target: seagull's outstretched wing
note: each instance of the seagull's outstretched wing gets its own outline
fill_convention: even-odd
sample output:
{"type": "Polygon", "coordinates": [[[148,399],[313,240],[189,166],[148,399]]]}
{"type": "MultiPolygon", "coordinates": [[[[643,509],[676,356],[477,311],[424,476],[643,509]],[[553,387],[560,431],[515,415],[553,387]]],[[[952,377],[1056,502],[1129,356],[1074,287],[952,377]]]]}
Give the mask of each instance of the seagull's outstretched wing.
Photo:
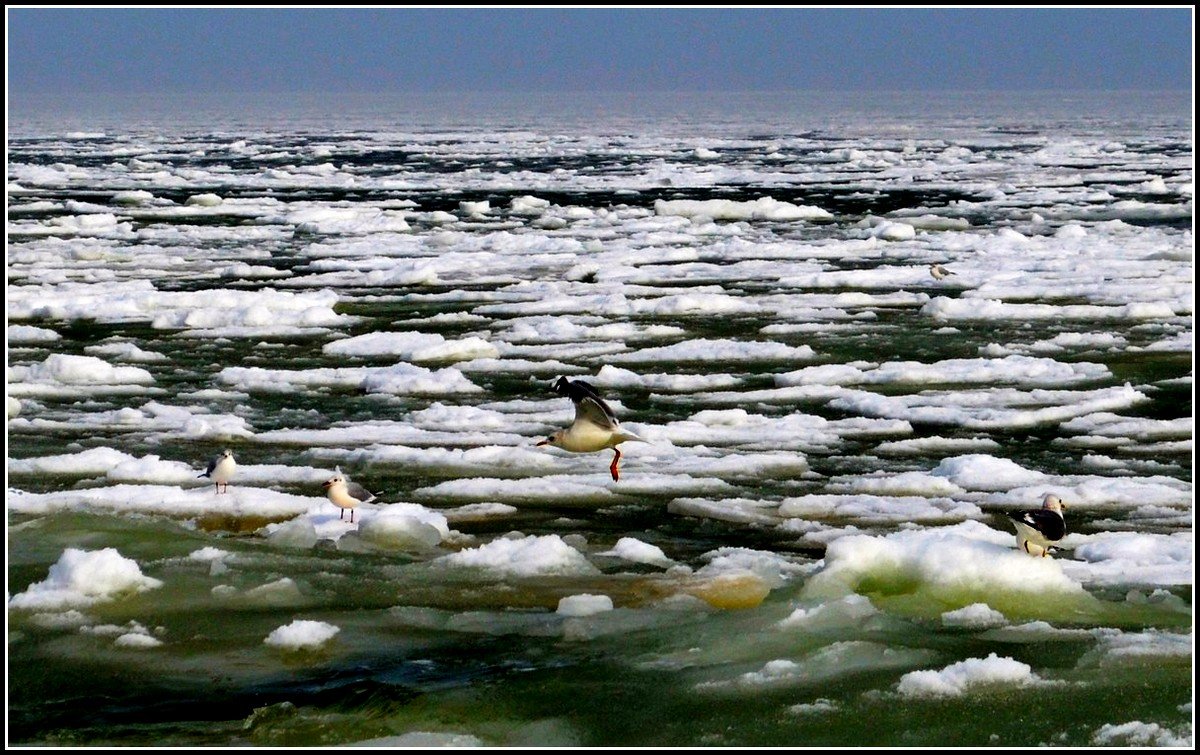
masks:
{"type": "Polygon", "coordinates": [[[589,396],[575,402],[576,411],[575,422],[586,421],[605,429],[615,429],[619,424],[609,408],[602,400],[589,396]]]}
{"type": "Polygon", "coordinates": [[[1012,519],[1033,528],[1043,535],[1047,540],[1054,541],[1061,539],[1065,534],[1065,521],[1062,516],[1053,511],[1042,509],[1033,509],[1023,511],[1011,512],[1006,515],[1012,519]]]}
{"type": "Polygon", "coordinates": [[[604,428],[615,428],[619,423],[615,414],[592,385],[582,380],[570,380],[561,376],[553,385],[555,391],[561,395],[569,397],[576,406],[576,421],[583,419],[604,428]]]}

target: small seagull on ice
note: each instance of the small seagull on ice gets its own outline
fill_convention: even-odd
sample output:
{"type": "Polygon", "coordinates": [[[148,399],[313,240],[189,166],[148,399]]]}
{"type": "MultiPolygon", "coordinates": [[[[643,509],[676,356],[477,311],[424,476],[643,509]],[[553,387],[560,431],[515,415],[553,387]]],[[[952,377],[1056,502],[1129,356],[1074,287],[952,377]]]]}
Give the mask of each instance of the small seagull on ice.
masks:
{"type": "Polygon", "coordinates": [[[206,471],[197,477],[207,477],[213,480],[218,493],[223,492],[220,487],[224,486],[226,493],[228,484],[232,478],[237,466],[231,450],[225,449],[222,453],[210,458],[206,471]]]}
{"type": "Polygon", "coordinates": [[[1046,557],[1049,552],[1051,544],[1060,541],[1064,536],[1066,531],[1063,511],[1066,507],[1059,497],[1053,494],[1046,494],[1044,498],[1042,508],[1008,513],[1016,528],[1018,545],[1030,555],[1046,557]]]}
{"type": "Polygon", "coordinates": [[[931,264],[929,270],[930,274],[937,280],[941,280],[949,276],[957,274],[938,264],[931,264]]]}
{"type": "Polygon", "coordinates": [[[354,508],[361,503],[368,503],[377,497],[358,484],[350,481],[341,471],[340,466],[335,468],[335,475],[323,483],[328,499],[341,509],[339,519],[343,521],[345,509],[351,509],[350,523],[354,523],[354,508]]]}
{"type": "Polygon", "coordinates": [[[581,380],[570,381],[565,377],[560,377],[551,386],[559,395],[569,397],[575,405],[576,415],[573,423],[568,429],[555,431],[547,439],[537,442],[537,446],[551,445],[572,452],[591,452],[612,448],[615,454],[610,466],[610,472],[614,481],[619,481],[619,463],[622,455],[617,445],[626,441],[643,441],[640,437],[631,432],[621,429],[614,413],[592,385],[581,380]]]}

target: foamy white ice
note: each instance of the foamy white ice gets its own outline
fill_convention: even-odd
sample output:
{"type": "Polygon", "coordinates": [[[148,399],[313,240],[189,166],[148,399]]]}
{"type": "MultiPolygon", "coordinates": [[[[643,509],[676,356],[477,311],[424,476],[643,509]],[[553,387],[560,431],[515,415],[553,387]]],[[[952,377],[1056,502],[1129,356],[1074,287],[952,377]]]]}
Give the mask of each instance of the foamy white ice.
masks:
{"type": "Polygon", "coordinates": [[[915,423],[957,426],[973,430],[1018,429],[1057,425],[1077,417],[1095,413],[1126,409],[1148,401],[1148,396],[1130,386],[1075,391],[1034,389],[1029,391],[1014,389],[996,388],[973,391],[925,391],[918,394],[892,396],[851,389],[841,389],[829,402],[830,407],[872,417],[900,419],[915,423]]]}
{"type": "Polygon", "coordinates": [[[78,430],[84,428],[112,432],[140,432],[149,434],[154,439],[180,438],[222,441],[253,436],[253,431],[245,419],[234,415],[210,414],[203,408],[195,410],[187,407],[173,406],[151,401],[138,408],[129,407],[90,413],[75,413],[68,419],[61,420],[38,417],[10,419],[9,428],[30,431],[78,430]]]}
{"type": "Polygon", "coordinates": [[[159,291],[148,279],[119,282],[7,287],[9,320],[43,319],[58,320],[94,319],[106,323],[147,322],[156,329],[179,330],[207,335],[252,336],[275,332],[307,332],[347,326],[356,321],[353,317],[337,314],[333,308],[339,296],[331,291],[296,293],[269,289],[246,291],[224,288],[199,291],[159,291]]]}
{"type": "Polygon", "coordinates": [[[405,361],[416,362],[463,361],[480,358],[494,358],[501,354],[497,348],[483,339],[476,337],[448,341],[441,335],[416,332],[374,332],[325,344],[322,348],[324,353],[335,356],[391,356],[405,361]]]}
{"type": "Polygon", "coordinates": [[[598,556],[610,556],[636,563],[642,563],[667,568],[676,562],[668,558],[660,547],[628,536],[619,539],[612,549],[594,554],[598,556]]]}
{"type": "Polygon", "coordinates": [[[46,579],[32,584],[24,591],[9,598],[9,608],[36,611],[58,611],[89,606],[118,599],[123,595],[151,590],[162,586],[163,582],[143,574],[136,561],[122,556],[114,547],[91,551],[68,547],[51,567],[46,579]]]}
{"type": "Polygon", "coordinates": [[[1013,355],[997,359],[953,359],[927,364],[912,362],[891,362],[876,366],[840,365],[823,365],[775,375],[775,383],[780,386],[819,384],[847,385],[860,384],[898,384],[902,385],[982,383],[986,385],[1011,384],[1040,387],[1053,387],[1100,380],[1111,376],[1108,368],[1102,364],[1058,362],[1052,359],[1013,355]]]}
{"type": "Polygon", "coordinates": [[[976,603],[954,610],[945,612],[941,616],[942,623],[946,626],[970,629],[989,629],[1006,625],[1007,620],[1002,613],[993,609],[985,603],[976,603]]]}
{"type": "Polygon", "coordinates": [[[1073,553],[1074,562],[1065,565],[1064,570],[1085,584],[1096,585],[1192,585],[1194,569],[1194,540],[1191,532],[1178,532],[1167,534],[1128,532],[1100,532],[1094,534],[1072,538],[1072,545],[1085,537],[1085,541],[1074,546],[1073,553]]]}
{"type": "Polygon", "coordinates": [[[589,616],[613,610],[613,601],[608,595],[578,594],[564,597],[560,599],[556,611],[560,615],[571,617],[580,617],[589,616]]]}
{"type": "Polygon", "coordinates": [[[521,537],[502,537],[480,546],[437,558],[433,563],[454,567],[476,568],[491,576],[503,578],[509,576],[524,577],[554,575],[587,575],[598,574],[597,570],[582,553],[569,545],[558,535],[530,536],[521,537]]]}
{"type": "Polygon", "coordinates": [[[62,336],[56,331],[50,329],[27,325],[8,325],[6,330],[7,336],[7,341],[10,346],[19,345],[46,344],[61,340],[62,336]]]}
{"type": "Polygon", "coordinates": [[[814,358],[815,354],[810,346],[793,347],[774,342],[740,341],[725,339],[693,339],[668,346],[652,347],[609,356],[607,361],[618,364],[643,363],[713,362],[719,363],[746,362],[804,361],[814,358]]]}
{"type": "Polygon", "coordinates": [[[966,605],[983,601],[1007,614],[1014,609],[1026,611],[1055,610],[1057,605],[1091,606],[1091,599],[1080,583],[1067,575],[1057,559],[1034,559],[1013,547],[1013,535],[998,532],[978,522],[968,521],[958,524],[935,528],[901,531],[879,536],[849,535],[832,540],[827,547],[824,568],[811,577],[803,589],[804,598],[838,597],[852,593],[873,580],[901,580],[914,586],[908,591],[929,601],[966,605]]]}
{"type": "Polygon", "coordinates": [[[605,364],[595,376],[588,377],[587,381],[600,388],[637,389],[653,391],[682,392],[681,393],[731,388],[743,383],[742,379],[729,374],[705,374],[691,375],[669,374],[639,374],[630,370],[605,364]]]}
{"type": "Polygon", "coordinates": [[[326,622],[298,619],[289,624],[281,626],[272,631],[264,640],[264,645],[288,651],[315,650],[329,642],[340,632],[340,628],[326,622]]]}
{"type": "Polygon", "coordinates": [[[986,658],[970,658],[950,665],[938,671],[928,670],[910,672],[902,676],[897,687],[899,694],[905,697],[956,697],[982,689],[997,687],[1023,687],[1041,683],[1041,678],[1033,672],[1029,665],[1007,657],[1000,657],[994,652],[986,658]]]}
{"type": "Polygon", "coordinates": [[[860,525],[953,522],[982,517],[982,511],[974,504],[941,497],[855,495],[815,494],[784,499],[779,506],[778,513],[780,517],[820,520],[850,521],[860,525]]]}
{"type": "Polygon", "coordinates": [[[800,206],[766,197],[751,201],[740,202],[729,200],[656,200],[654,208],[657,215],[673,215],[687,217],[705,216],[712,219],[729,220],[760,220],[783,221],[810,220],[830,220],[834,217],[829,212],[815,206],[800,206]]]}
{"type": "Polygon", "coordinates": [[[1118,724],[1106,723],[1092,734],[1092,744],[1099,746],[1190,748],[1194,746],[1194,733],[1186,727],[1175,729],[1156,723],[1136,720],[1118,724]]]}
{"type": "MultiPolygon", "coordinates": [[[[67,510],[151,514],[176,518],[187,518],[209,514],[225,514],[271,518],[285,518],[303,513],[312,505],[313,498],[288,494],[262,488],[242,488],[234,481],[226,494],[216,494],[210,485],[188,490],[166,485],[147,485],[115,484],[97,488],[58,490],[46,493],[31,493],[10,488],[5,492],[10,511],[25,514],[44,514],[67,510]]],[[[193,481],[195,485],[204,481],[193,481]]]]}
{"type": "Polygon", "coordinates": [[[314,389],[335,387],[359,389],[366,393],[436,395],[482,392],[481,388],[470,381],[456,368],[433,370],[401,362],[389,367],[350,367],[317,368],[304,370],[268,369],[256,367],[226,367],[218,373],[217,379],[238,389],[253,392],[291,392],[297,389],[314,389]]]}
{"type": "Polygon", "coordinates": [[[146,387],[155,383],[153,375],[145,369],[128,366],[114,366],[97,357],[60,354],[52,354],[42,362],[26,366],[18,365],[10,368],[8,392],[16,397],[33,396],[58,397],[83,396],[96,393],[144,393],[153,390],[146,387]]]}

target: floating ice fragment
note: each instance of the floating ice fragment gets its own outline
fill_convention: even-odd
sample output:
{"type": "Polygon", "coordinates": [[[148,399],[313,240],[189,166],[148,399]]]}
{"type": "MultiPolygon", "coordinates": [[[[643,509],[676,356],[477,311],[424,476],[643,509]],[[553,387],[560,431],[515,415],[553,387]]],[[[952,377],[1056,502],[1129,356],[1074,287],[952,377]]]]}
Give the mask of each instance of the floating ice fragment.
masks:
{"type": "Polygon", "coordinates": [[[531,536],[515,539],[499,538],[481,546],[467,549],[436,559],[434,563],[441,563],[449,566],[478,568],[498,576],[580,575],[595,574],[599,572],[580,552],[569,545],[558,535],[531,536]]]}
{"type": "Polygon", "coordinates": [[[589,616],[613,610],[613,601],[608,595],[578,594],[564,597],[559,601],[556,612],[561,615],[571,617],[580,617],[589,616]]]}
{"type": "Polygon", "coordinates": [[[265,639],[263,644],[288,651],[314,650],[327,643],[340,632],[340,627],[324,622],[309,620],[295,620],[289,624],[276,628],[265,639]]]}
{"type": "Polygon", "coordinates": [[[986,658],[971,658],[948,666],[938,671],[928,670],[909,672],[901,677],[897,690],[903,697],[945,697],[960,696],[980,688],[1000,685],[1009,686],[1028,686],[1041,681],[1029,665],[1007,657],[998,657],[994,652],[986,658]]]}
{"type": "Polygon", "coordinates": [[[47,579],[31,585],[24,591],[13,596],[9,602],[10,608],[44,611],[83,607],[114,600],[123,595],[162,587],[162,581],[143,575],[137,563],[120,555],[114,547],[95,551],[67,548],[56,563],[50,567],[47,579]]]}

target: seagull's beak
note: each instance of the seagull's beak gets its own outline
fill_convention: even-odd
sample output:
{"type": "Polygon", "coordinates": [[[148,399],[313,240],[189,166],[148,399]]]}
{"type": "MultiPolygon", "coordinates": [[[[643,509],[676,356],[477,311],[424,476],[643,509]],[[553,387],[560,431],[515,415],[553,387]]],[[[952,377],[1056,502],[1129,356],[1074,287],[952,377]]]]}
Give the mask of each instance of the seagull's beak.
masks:
{"type": "Polygon", "coordinates": [[[551,439],[545,439],[536,443],[535,446],[538,447],[548,445],[551,443],[551,439]]]}
{"type": "Polygon", "coordinates": [[[332,481],[330,480],[326,480],[322,485],[322,487],[327,489],[332,485],[332,481]]]}

